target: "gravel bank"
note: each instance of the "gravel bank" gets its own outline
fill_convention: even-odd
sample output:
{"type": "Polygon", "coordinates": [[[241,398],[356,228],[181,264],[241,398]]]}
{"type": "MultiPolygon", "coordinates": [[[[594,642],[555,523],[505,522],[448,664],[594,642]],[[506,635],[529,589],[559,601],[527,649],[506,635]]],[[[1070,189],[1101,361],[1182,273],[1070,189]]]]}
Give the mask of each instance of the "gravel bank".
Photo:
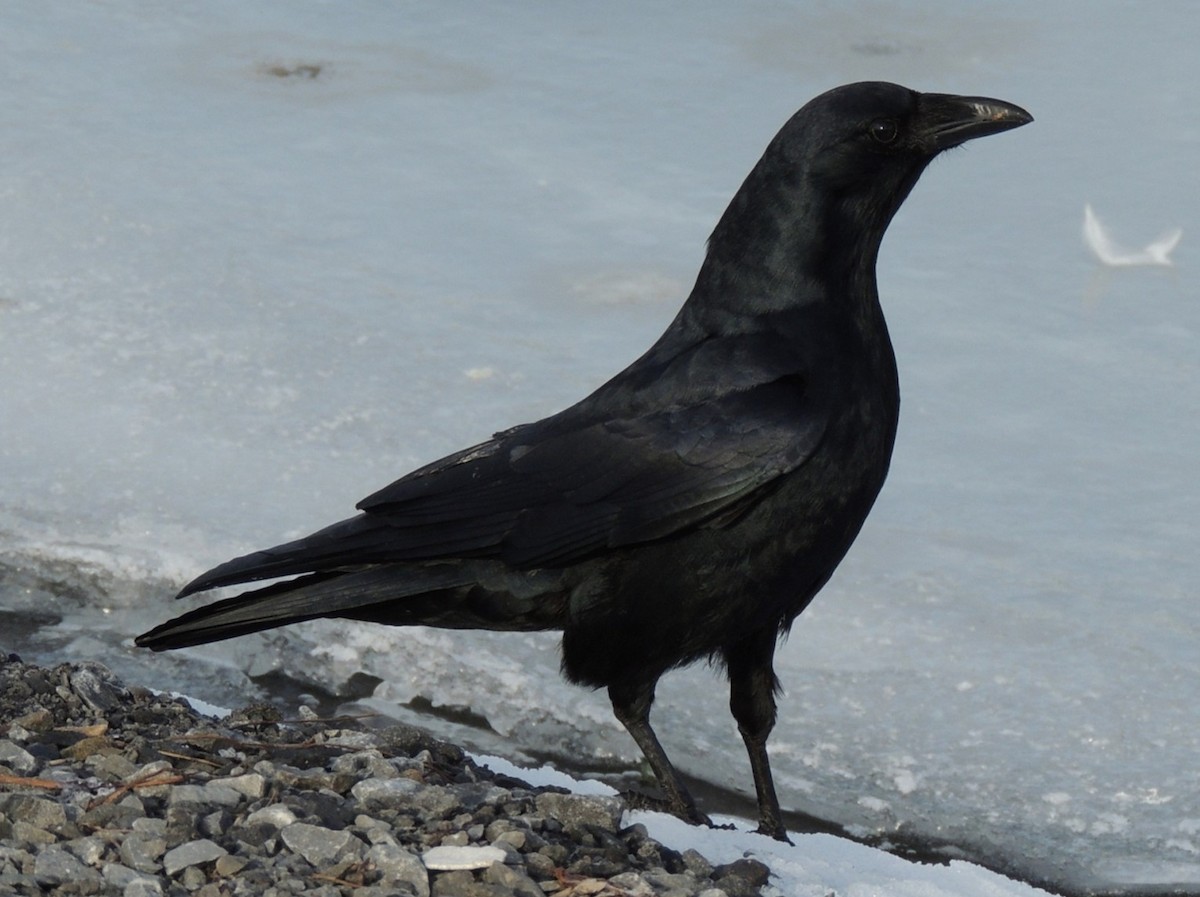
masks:
{"type": "Polygon", "coordinates": [[[187,703],[123,684],[99,663],[40,668],[11,656],[0,659],[0,894],[236,897],[438,895],[470,897],[650,897],[748,897],[760,894],[769,872],[752,859],[715,867],[694,851],[678,854],[648,837],[642,826],[621,827],[623,801],[538,788],[478,767],[456,747],[409,726],[369,731],[351,719],[282,721],[272,708],[250,707],[219,721],[198,715],[187,703]]]}

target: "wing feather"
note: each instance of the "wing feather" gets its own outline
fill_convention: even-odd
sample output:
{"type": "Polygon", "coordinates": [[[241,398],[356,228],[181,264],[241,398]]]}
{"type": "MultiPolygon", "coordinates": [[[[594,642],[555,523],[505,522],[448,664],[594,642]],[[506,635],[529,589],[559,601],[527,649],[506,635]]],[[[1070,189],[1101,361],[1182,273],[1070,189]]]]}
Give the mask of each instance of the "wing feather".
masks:
{"type": "Polygon", "coordinates": [[[589,400],[545,420],[500,433],[491,440],[421,468],[360,502],[361,514],[299,540],[228,562],[192,582],[183,593],[240,582],[383,563],[428,561],[451,558],[498,558],[520,569],[566,565],[610,549],[667,538],[708,522],[734,519],[733,512],[804,462],[818,445],[826,425],[827,406],[794,369],[796,362],[771,346],[747,346],[748,338],[737,344],[716,347],[671,360],[696,376],[669,369],[636,388],[613,381],[592,397],[606,393],[602,414],[588,414],[589,400]],[[723,382],[711,369],[722,363],[737,365],[723,382]],[[665,380],[677,386],[667,402],[655,386],[665,380]]]}

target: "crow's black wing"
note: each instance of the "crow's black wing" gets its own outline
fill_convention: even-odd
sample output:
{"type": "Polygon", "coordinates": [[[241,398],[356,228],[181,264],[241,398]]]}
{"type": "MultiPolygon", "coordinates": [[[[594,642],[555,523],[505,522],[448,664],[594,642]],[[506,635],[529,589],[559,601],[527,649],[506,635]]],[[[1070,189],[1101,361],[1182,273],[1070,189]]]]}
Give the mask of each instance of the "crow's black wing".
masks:
{"type": "Polygon", "coordinates": [[[556,416],[498,434],[493,439],[415,471],[359,503],[363,513],[300,540],[230,561],[192,582],[183,594],[219,585],[370,564],[455,558],[498,558],[519,569],[569,565],[606,550],[666,538],[735,513],[775,480],[800,466],[819,443],[825,427],[825,410],[801,375],[789,372],[780,358],[758,354],[757,362],[703,376],[714,357],[697,367],[694,358],[676,359],[640,386],[613,382],[603,403],[594,400],[606,390],[556,416]]]}

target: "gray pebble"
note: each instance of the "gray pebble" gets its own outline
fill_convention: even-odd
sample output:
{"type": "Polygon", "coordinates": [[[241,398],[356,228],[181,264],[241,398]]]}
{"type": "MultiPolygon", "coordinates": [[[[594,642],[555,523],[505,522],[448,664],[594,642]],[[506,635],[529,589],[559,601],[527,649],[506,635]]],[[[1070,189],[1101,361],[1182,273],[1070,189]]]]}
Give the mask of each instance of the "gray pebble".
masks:
{"type": "Polygon", "coordinates": [[[281,840],[290,850],[301,855],[310,863],[319,869],[332,864],[346,852],[357,839],[348,831],[335,831],[319,826],[297,822],[283,828],[280,833],[281,840]]]}
{"type": "Polygon", "coordinates": [[[0,799],[0,811],[4,812],[13,822],[23,822],[38,828],[46,829],[66,823],[65,809],[56,801],[24,794],[13,794],[4,799],[0,799]]]}
{"type": "Polygon", "coordinates": [[[385,827],[383,828],[374,828],[368,829],[365,833],[367,842],[372,845],[395,845],[398,843],[394,835],[385,827]]]}
{"type": "Polygon", "coordinates": [[[544,893],[540,886],[522,870],[497,862],[487,868],[483,876],[484,881],[500,886],[515,897],[544,897],[544,893]]]}
{"type": "Polygon", "coordinates": [[[85,703],[95,711],[103,713],[119,707],[131,699],[130,693],[111,671],[99,663],[91,662],[82,662],[73,669],[68,678],[72,691],[85,703]]]}
{"type": "Polygon", "coordinates": [[[146,835],[161,837],[165,836],[167,825],[166,820],[162,819],[147,817],[143,817],[133,821],[131,827],[133,831],[146,835]]]}
{"type": "Polygon", "coordinates": [[[687,848],[681,855],[682,860],[687,870],[691,872],[699,878],[703,879],[709,877],[713,871],[713,865],[695,849],[687,848]]]}
{"type": "Polygon", "coordinates": [[[132,834],[124,838],[119,848],[119,853],[125,865],[140,872],[157,872],[161,867],[160,859],[167,849],[167,844],[164,838],[153,835],[144,835],[132,834]]]}
{"type": "Polygon", "coordinates": [[[608,880],[611,886],[619,889],[632,897],[652,897],[655,893],[654,889],[641,874],[631,871],[614,876],[608,880]]]}
{"type": "Polygon", "coordinates": [[[222,783],[211,781],[203,785],[204,798],[202,802],[215,804],[232,808],[237,806],[246,799],[246,795],[239,790],[222,783]]]}
{"type": "Polygon", "coordinates": [[[283,804],[273,804],[254,811],[247,816],[243,824],[248,826],[265,824],[273,826],[277,829],[281,829],[296,822],[297,816],[291,808],[283,804]]]}
{"type": "Polygon", "coordinates": [[[43,845],[56,843],[57,839],[53,834],[41,828],[22,821],[17,821],[12,824],[11,840],[18,844],[33,845],[43,845]]]}
{"type": "Polygon", "coordinates": [[[119,754],[95,754],[87,759],[87,766],[92,770],[94,774],[105,780],[114,781],[124,780],[135,772],[137,768],[133,762],[119,754]]]}
{"type": "Polygon", "coordinates": [[[215,860],[226,854],[227,850],[208,839],[198,839],[180,845],[167,852],[163,857],[163,868],[167,875],[173,877],[180,871],[186,868],[215,860]]]}
{"type": "Polygon", "coordinates": [[[10,864],[17,868],[23,868],[28,865],[32,869],[33,855],[29,852],[16,847],[8,846],[0,843],[0,864],[10,864]]]}
{"type": "Polygon", "coordinates": [[[69,851],[84,864],[90,866],[97,865],[104,853],[106,843],[99,837],[92,836],[80,838],[65,842],[62,846],[69,851]]]}
{"type": "Polygon", "coordinates": [[[543,881],[553,879],[555,870],[559,866],[554,860],[542,853],[536,852],[525,856],[526,869],[535,879],[543,881]]]}
{"type": "Polygon", "coordinates": [[[189,891],[196,891],[207,881],[207,877],[203,871],[195,866],[189,866],[183,869],[179,877],[180,884],[189,891]]]}
{"type": "Polygon", "coordinates": [[[250,861],[246,858],[228,854],[218,858],[214,865],[214,870],[217,875],[226,878],[237,875],[246,865],[250,861]]]}
{"type": "Polygon", "coordinates": [[[612,832],[618,831],[624,807],[622,801],[614,797],[590,796],[553,793],[544,793],[537,796],[536,805],[539,812],[557,819],[568,829],[594,826],[612,832]]]}
{"type": "Polygon", "coordinates": [[[657,890],[670,891],[674,890],[689,894],[694,893],[698,890],[698,881],[695,876],[690,873],[670,873],[661,869],[647,870],[643,875],[644,879],[657,890]]]}
{"type": "Polygon", "coordinates": [[[430,897],[429,875],[425,866],[417,855],[397,845],[378,844],[368,850],[365,859],[376,867],[384,882],[390,885],[408,885],[418,897],[430,897]]]}
{"type": "Polygon", "coordinates": [[[34,877],[40,885],[59,885],[71,882],[86,882],[99,883],[100,879],[99,873],[85,865],[60,846],[52,845],[40,851],[34,861],[34,877]]]}
{"type": "MultiPolygon", "coordinates": [[[[422,811],[436,818],[443,818],[449,816],[462,806],[457,796],[450,789],[434,786],[422,787],[408,799],[407,805],[422,811]]],[[[401,779],[396,781],[405,781],[401,779]]]]}
{"type": "Polygon", "coordinates": [[[201,804],[205,802],[206,790],[202,785],[181,784],[170,787],[168,798],[168,806],[173,807],[182,804],[201,804]]]}
{"type": "Polygon", "coordinates": [[[161,897],[163,891],[161,886],[158,881],[149,879],[135,879],[126,885],[123,891],[123,897],[161,897]]]}
{"type": "Polygon", "coordinates": [[[326,740],[327,744],[359,748],[365,750],[374,748],[377,742],[372,733],[349,730],[340,730],[337,734],[330,737],[326,740]]]}
{"type": "Polygon", "coordinates": [[[219,785],[233,790],[250,799],[259,799],[265,794],[266,780],[263,775],[256,773],[247,773],[240,775],[215,779],[209,782],[208,786],[215,786],[219,785]]]}
{"type": "Polygon", "coordinates": [[[448,871],[435,876],[431,890],[433,897],[463,897],[467,895],[474,897],[481,897],[481,891],[471,872],[465,871],[448,871]]]}
{"type": "Polygon", "coordinates": [[[399,777],[392,779],[371,778],[359,782],[351,788],[351,794],[356,798],[368,809],[374,809],[382,807],[396,807],[407,806],[413,795],[424,787],[421,784],[408,778],[399,777]]]}
{"type": "Polygon", "coordinates": [[[101,804],[93,809],[87,811],[79,817],[79,823],[91,829],[112,829],[123,830],[131,828],[144,811],[128,805],[107,803],[101,804]]]}
{"type": "Polygon", "coordinates": [[[9,739],[0,739],[0,764],[6,766],[18,775],[26,776],[38,768],[37,762],[33,755],[9,739]]]}
{"type": "Polygon", "coordinates": [[[498,846],[507,845],[519,851],[525,847],[527,839],[527,834],[523,831],[515,828],[492,836],[492,842],[493,846],[498,846]]]}
{"type": "Polygon", "coordinates": [[[150,881],[157,881],[153,878],[119,863],[111,862],[104,864],[102,871],[102,878],[108,884],[118,889],[125,889],[131,882],[139,880],[150,881]]]}

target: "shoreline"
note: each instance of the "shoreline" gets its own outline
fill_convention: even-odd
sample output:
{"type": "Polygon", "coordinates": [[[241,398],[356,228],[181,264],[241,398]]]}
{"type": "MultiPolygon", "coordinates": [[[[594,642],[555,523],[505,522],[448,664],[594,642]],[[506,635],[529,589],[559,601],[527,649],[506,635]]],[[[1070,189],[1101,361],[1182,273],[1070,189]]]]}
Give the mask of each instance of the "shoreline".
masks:
{"type": "Polygon", "coordinates": [[[100,664],[87,662],[45,667],[0,657],[0,894],[185,895],[216,897],[260,894],[377,897],[393,894],[543,897],[752,896],[772,893],[765,864],[748,859],[715,866],[694,850],[678,853],[650,838],[642,825],[621,826],[626,803],[618,797],[573,794],[556,787],[538,787],[478,765],[462,749],[409,725],[367,728],[352,718],[282,720],[276,708],[257,704],[218,720],[198,714],[186,701],[125,684],[100,664]]]}

